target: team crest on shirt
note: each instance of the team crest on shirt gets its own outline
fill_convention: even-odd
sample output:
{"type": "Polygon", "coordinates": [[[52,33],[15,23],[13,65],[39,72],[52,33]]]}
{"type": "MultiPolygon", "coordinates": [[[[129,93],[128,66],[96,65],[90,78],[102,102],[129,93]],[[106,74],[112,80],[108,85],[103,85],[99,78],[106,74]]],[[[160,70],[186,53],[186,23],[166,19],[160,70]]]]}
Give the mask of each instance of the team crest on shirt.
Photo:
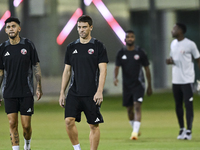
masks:
{"type": "Polygon", "coordinates": [[[27,54],[27,50],[25,49],[21,49],[21,54],[26,55],[27,54]]]}
{"type": "Polygon", "coordinates": [[[136,54],[135,56],[134,54],[134,59],[137,60],[141,59],[140,58],[140,56],[136,54]]]}
{"type": "Polygon", "coordinates": [[[88,54],[93,54],[94,53],[94,49],[89,49],[88,52],[88,54]]]}
{"type": "Polygon", "coordinates": [[[182,55],[183,54],[186,52],[183,50],[180,51],[182,55]]]}

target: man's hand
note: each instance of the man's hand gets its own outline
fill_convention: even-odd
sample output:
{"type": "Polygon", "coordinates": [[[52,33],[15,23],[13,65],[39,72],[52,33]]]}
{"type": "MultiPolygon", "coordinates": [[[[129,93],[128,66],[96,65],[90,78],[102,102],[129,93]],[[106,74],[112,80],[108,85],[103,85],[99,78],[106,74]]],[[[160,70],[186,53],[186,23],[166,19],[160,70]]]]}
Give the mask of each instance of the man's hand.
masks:
{"type": "Polygon", "coordinates": [[[40,100],[40,99],[42,96],[43,95],[42,90],[40,87],[37,87],[36,91],[37,101],[40,100]]]}
{"type": "Polygon", "coordinates": [[[117,86],[118,84],[118,79],[116,78],[114,78],[114,85],[117,86]]]}
{"type": "Polygon", "coordinates": [[[147,95],[150,96],[151,96],[153,92],[152,93],[152,89],[151,86],[148,86],[147,89],[147,95]]]}
{"type": "Polygon", "coordinates": [[[100,106],[103,101],[103,96],[102,92],[99,92],[97,91],[93,98],[93,100],[97,103],[95,104],[100,106]]]}
{"type": "Polygon", "coordinates": [[[166,59],[166,64],[170,65],[168,64],[174,64],[174,62],[171,56],[170,58],[166,59]]]}
{"type": "Polygon", "coordinates": [[[0,107],[1,105],[2,99],[0,99],[0,107]]]}
{"type": "Polygon", "coordinates": [[[65,105],[65,94],[60,94],[59,103],[59,104],[63,109],[65,105]]]}
{"type": "Polygon", "coordinates": [[[197,80],[197,91],[200,91],[200,80],[197,80]]]}

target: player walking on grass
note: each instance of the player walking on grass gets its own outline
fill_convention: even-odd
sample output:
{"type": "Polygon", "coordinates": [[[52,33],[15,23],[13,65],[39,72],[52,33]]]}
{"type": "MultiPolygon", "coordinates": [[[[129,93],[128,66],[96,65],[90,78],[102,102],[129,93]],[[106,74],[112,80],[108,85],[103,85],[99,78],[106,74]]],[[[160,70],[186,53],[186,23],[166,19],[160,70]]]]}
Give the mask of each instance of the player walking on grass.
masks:
{"type": "Polygon", "coordinates": [[[152,94],[151,80],[151,76],[149,66],[149,62],[147,57],[145,53],[139,46],[135,46],[135,35],[133,31],[132,30],[128,30],[127,32],[126,30],[126,38],[125,36],[126,47],[122,48],[117,54],[114,72],[114,84],[116,87],[118,83],[118,79],[117,79],[120,66],[122,67],[123,83],[123,104],[127,109],[128,117],[131,125],[133,129],[130,139],[134,140],[138,140],[138,135],[141,122],[141,106],[142,104],[145,91],[145,82],[142,67],[144,67],[146,73],[146,77],[148,82],[147,92],[147,96],[152,94]]]}
{"type": "Polygon", "coordinates": [[[19,144],[18,121],[18,111],[20,111],[21,117],[21,121],[23,129],[24,142],[25,142],[24,146],[24,150],[30,150],[30,145],[32,132],[31,123],[31,117],[34,111],[33,107],[34,103],[33,94],[34,94],[33,87],[33,75],[32,67],[33,65],[37,86],[36,93],[38,101],[42,97],[41,81],[41,73],[38,56],[35,48],[32,42],[25,38],[21,38],[18,33],[21,31],[20,22],[17,18],[11,17],[5,21],[6,28],[5,26],[5,31],[8,35],[9,39],[0,45],[0,86],[2,83],[2,91],[5,104],[5,109],[9,121],[10,129],[10,136],[12,144],[12,150],[19,150],[19,144]]]}
{"type": "Polygon", "coordinates": [[[166,62],[169,66],[169,64],[173,65],[172,72],[172,81],[173,93],[175,101],[176,107],[176,113],[180,129],[179,135],[178,135],[177,139],[182,139],[191,140],[192,136],[192,130],[193,116],[194,118],[193,111],[193,85],[195,77],[194,66],[193,60],[192,59],[192,55],[194,58],[198,63],[199,69],[200,67],[200,55],[196,45],[194,42],[185,37],[186,30],[186,26],[184,24],[180,23],[176,23],[172,31],[172,35],[175,39],[172,41],[171,46],[170,58],[166,60],[166,62]],[[185,104],[186,112],[187,130],[185,129],[184,124],[184,118],[183,101],[185,104]]]}
{"type": "Polygon", "coordinates": [[[80,38],[73,42],[68,45],[65,57],[65,66],[62,78],[61,92],[60,93],[59,103],[61,107],[65,107],[65,116],[66,130],[73,146],[75,150],[81,150],[78,138],[78,131],[75,124],[75,121],[80,122],[81,120],[81,113],[82,111],[86,114],[87,121],[90,127],[90,137],[89,135],[90,143],[90,150],[97,150],[100,138],[100,134],[99,123],[103,123],[103,118],[100,112],[100,105],[103,100],[103,89],[106,77],[108,59],[106,49],[102,43],[94,38],[91,37],[91,32],[93,28],[92,20],[89,16],[83,15],[78,19],[77,24],[77,30],[80,38]],[[70,79],[71,75],[71,81],[66,99],[65,98],[65,91],[70,79]]]}

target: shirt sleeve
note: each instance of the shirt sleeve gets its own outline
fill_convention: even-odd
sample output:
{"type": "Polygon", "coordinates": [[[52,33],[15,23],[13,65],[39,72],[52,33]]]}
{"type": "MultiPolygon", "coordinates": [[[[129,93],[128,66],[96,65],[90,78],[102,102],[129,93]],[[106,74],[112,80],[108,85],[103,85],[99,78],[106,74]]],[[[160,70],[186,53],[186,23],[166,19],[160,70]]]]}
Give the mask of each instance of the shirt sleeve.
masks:
{"type": "Polygon", "coordinates": [[[199,58],[200,56],[199,50],[198,49],[195,43],[193,42],[192,41],[191,52],[192,54],[195,59],[199,58]]]}
{"type": "Polygon", "coordinates": [[[31,63],[34,67],[39,61],[39,60],[37,52],[35,47],[33,43],[29,40],[28,41],[28,42],[30,45],[31,61],[31,63]]]}
{"type": "Polygon", "coordinates": [[[121,62],[120,51],[119,51],[116,56],[115,66],[116,65],[117,66],[121,66],[121,62]]]}
{"type": "Polygon", "coordinates": [[[99,48],[98,52],[99,50],[98,57],[99,55],[98,59],[98,63],[108,63],[109,61],[108,62],[107,52],[105,46],[101,43],[98,44],[98,50],[99,48]]]}
{"type": "Polygon", "coordinates": [[[141,62],[143,66],[148,66],[150,64],[146,54],[143,50],[141,50],[141,54],[142,58],[141,56],[141,62]]]}
{"type": "Polygon", "coordinates": [[[68,45],[66,50],[64,62],[66,64],[71,65],[69,57],[69,53],[70,45],[68,45]]]}

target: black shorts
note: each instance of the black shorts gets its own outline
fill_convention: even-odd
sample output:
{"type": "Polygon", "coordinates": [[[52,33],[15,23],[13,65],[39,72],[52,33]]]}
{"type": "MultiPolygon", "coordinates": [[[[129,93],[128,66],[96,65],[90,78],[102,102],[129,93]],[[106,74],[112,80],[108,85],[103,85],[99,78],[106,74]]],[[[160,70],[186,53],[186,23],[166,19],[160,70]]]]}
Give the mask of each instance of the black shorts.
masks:
{"type": "Polygon", "coordinates": [[[5,111],[7,114],[14,113],[18,113],[19,110],[20,112],[20,114],[23,115],[31,116],[34,112],[34,98],[32,97],[25,97],[21,98],[12,98],[4,99],[5,107],[5,111]]]}
{"type": "Polygon", "coordinates": [[[183,101],[184,99],[184,102],[189,101],[187,102],[192,102],[193,100],[193,84],[191,83],[187,84],[173,84],[173,91],[174,99],[177,101],[183,101]]]}
{"type": "Polygon", "coordinates": [[[133,106],[134,101],[135,102],[139,102],[142,103],[143,101],[143,100],[145,89],[143,86],[140,85],[138,86],[132,90],[127,91],[123,89],[123,106],[133,106]]]}
{"type": "Polygon", "coordinates": [[[90,124],[95,124],[104,123],[103,118],[100,112],[100,106],[96,105],[96,104],[93,99],[93,97],[86,97],[76,96],[68,94],[66,98],[65,109],[65,118],[70,117],[76,118],[76,121],[79,122],[81,121],[81,112],[83,111],[87,119],[87,122],[90,124]]]}

